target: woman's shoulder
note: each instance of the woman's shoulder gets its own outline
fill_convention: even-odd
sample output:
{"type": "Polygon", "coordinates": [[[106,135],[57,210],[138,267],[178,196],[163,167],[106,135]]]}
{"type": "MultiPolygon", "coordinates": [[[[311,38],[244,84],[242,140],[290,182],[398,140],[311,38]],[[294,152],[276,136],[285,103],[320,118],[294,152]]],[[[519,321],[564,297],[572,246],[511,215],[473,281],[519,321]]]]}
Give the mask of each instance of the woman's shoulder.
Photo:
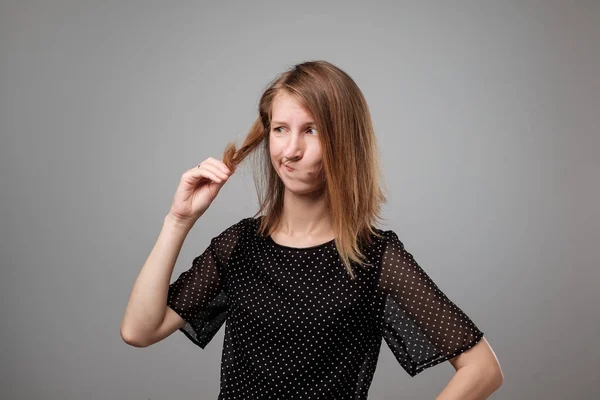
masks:
{"type": "Polygon", "coordinates": [[[400,240],[396,230],[388,228],[372,227],[372,232],[370,235],[370,242],[368,243],[367,250],[369,253],[376,254],[381,254],[387,251],[391,248],[403,248],[404,244],[400,240]]]}
{"type": "Polygon", "coordinates": [[[260,222],[260,217],[244,217],[231,224],[220,233],[217,237],[235,237],[239,239],[250,236],[253,236],[256,232],[259,226],[260,222]]]}
{"type": "Polygon", "coordinates": [[[246,217],[229,224],[211,239],[211,246],[218,252],[223,252],[230,254],[234,249],[239,248],[244,242],[245,244],[247,238],[251,236],[256,224],[254,217],[246,217]]]}
{"type": "Polygon", "coordinates": [[[384,243],[387,241],[396,234],[394,230],[390,229],[381,228],[381,227],[372,226],[371,229],[372,233],[370,235],[372,241],[379,244],[384,243]]]}

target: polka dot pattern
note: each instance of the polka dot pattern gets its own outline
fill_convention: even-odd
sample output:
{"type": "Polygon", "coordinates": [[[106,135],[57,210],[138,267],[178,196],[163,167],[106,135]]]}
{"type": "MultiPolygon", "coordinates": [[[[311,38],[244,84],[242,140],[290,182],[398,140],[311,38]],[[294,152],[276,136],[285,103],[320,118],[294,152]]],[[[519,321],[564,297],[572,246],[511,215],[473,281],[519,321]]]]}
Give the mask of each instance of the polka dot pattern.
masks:
{"type": "Polygon", "coordinates": [[[333,240],[316,246],[297,248],[278,244],[270,237],[258,236],[260,217],[243,219],[214,238],[203,254],[194,259],[192,267],[183,273],[169,286],[168,305],[188,322],[180,331],[203,349],[225,322],[225,334],[221,364],[220,400],[258,399],[366,399],[375,372],[381,344],[384,339],[401,365],[411,376],[472,347],[483,335],[468,317],[439,290],[404,248],[394,232],[378,230],[383,236],[362,249],[372,266],[353,265],[357,280],[351,280],[338,254],[333,240]]]}
{"type": "Polygon", "coordinates": [[[467,315],[445,295],[414,259],[413,255],[409,253],[393,231],[386,231],[387,243],[383,256],[379,286],[385,298],[384,319],[384,339],[403,368],[413,377],[426,369],[456,356],[471,348],[482,339],[483,334],[467,315]]]}
{"type": "Polygon", "coordinates": [[[176,281],[170,285],[167,300],[167,305],[179,314],[187,323],[180,329],[189,339],[202,348],[207,345],[225,321],[227,317],[227,296],[223,284],[224,271],[223,266],[227,264],[232,253],[238,242],[240,222],[227,229],[218,236],[212,239],[210,244],[204,252],[193,260],[191,268],[181,274],[176,281]]]}

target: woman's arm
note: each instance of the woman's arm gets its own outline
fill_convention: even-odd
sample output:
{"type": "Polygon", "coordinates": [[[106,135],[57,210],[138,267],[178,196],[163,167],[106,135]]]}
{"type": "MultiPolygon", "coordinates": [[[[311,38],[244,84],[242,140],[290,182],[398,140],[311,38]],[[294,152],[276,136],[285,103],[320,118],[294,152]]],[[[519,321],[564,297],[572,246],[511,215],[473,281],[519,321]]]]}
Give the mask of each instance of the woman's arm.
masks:
{"type": "Polygon", "coordinates": [[[174,312],[168,312],[167,298],[170,281],[175,264],[185,239],[187,235],[193,226],[193,222],[184,222],[167,213],[157,241],[143,266],[133,286],[121,325],[120,332],[121,336],[126,343],[138,347],[144,347],[164,338],[175,331],[184,324],[184,320],[174,312]]]}
{"type": "Polygon", "coordinates": [[[503,374],[498,361],[485,337],[472,348],[456,357],[449,360],[455,369],[456,373],[445,388],[436,398],[436,400],[480,400],[486,399],[503,384],[503,374]]]}

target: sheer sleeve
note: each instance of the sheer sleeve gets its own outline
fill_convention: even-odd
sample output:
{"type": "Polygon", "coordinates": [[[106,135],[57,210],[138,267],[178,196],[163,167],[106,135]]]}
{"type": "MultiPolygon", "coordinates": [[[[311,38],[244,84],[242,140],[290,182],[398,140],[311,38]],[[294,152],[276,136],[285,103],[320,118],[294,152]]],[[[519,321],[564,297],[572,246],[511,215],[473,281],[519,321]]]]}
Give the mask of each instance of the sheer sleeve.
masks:
{"type": "Polygon", "coordinates": [[[227,271],[227,263],[233,252],[238,246],[242,221],[228,228],[219,235],[211,239],[210,243],[202,254],[193,259],[191,268],[181,274],[169,287],[167,305],[185,320],[186,324],[180,329],[192,342],[204,349],[226,320],[227,316],[227,294],[225,288],[225,283],[227,271]]]}
{"type": "Polygon", "coordinates": [[[482,339],[483,334],[468,316],[446,296],[418,264],[399,239],[395,232],[386,230],[387,242],[381,258],[382,265],[378,288],[384,299],[383,318],[383,336],[390,349],[403,368],[412,377],[426,369],[456,356],[471,348],[482,339]]]}

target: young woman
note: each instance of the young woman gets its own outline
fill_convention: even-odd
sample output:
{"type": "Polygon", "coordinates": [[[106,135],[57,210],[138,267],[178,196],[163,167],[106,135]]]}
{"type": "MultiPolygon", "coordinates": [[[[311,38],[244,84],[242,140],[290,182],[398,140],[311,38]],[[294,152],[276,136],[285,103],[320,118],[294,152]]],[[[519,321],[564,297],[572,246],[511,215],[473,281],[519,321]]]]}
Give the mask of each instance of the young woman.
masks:
{"type": "Polygon", "coordinates": [[[441,291],[409,253],[394,231],[375,228],[383,202],[376,142],[367,103],[355,82],[344,71],[326,61],[311,61],[296,65],[273,80],[260,98],[259,115],[240,149],[230,142],[221,161],[211,157],[183,174],[160,234],[133,287],[121,327],[121,337],[130,345],[144,347],[156,343],[178,330],[203,349],[225,322],[219,399],[367,399],[383,338],[406,373],[413,376],[448,359],[458,372],[437,399],[484,399],[501,385],[502,373],[493,351],[474,322],[441,291]],[[258,192],[260,208],[253,217],[244,218],[214,237],[204,252],[193,260],[192,266],[169,285],[175,263],[187,233],[207,209],[237,167],[250,153],[264,157],[258,177],[265,179],[266,187],[258,192]]]}

